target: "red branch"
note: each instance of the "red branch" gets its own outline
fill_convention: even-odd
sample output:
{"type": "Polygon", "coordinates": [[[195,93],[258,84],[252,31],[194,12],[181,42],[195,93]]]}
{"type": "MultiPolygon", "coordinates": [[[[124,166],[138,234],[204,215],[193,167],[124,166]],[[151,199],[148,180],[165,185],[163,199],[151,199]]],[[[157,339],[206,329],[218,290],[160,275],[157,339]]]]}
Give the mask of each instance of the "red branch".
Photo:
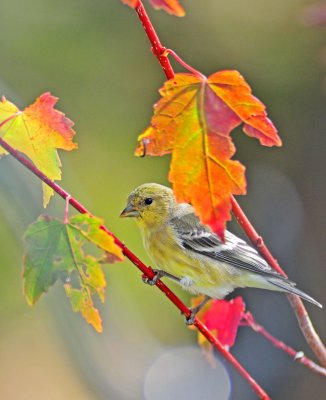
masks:
{"type": "Polygon", "coordinates": [[[152,51],[157,58],[162,67],[163,70],[167,78],[170,79],[174,77],[174,72],[170,63],[168,59],[164,53],[165,53],[166,48],[163,47],[157,34],[144,7],[141,1],[139,1],[137,6],[136,6],[135,10],[149,39],[152,46],[152,51]]]}
{"type": "MultiPolygon", "coordinates": [[[[294,310],[302,332],[308,344],[313,351],[323,367],[326,367],[326,350],[322,342],[314,328],[302,301],[299,297],[289,294],[288,298],[294,310]]],[[[232,212],[246,234],[253,244],[271,267],[284,276],[287,276],[264,243],[263,239],[258,234],[233,196],[231,197],[232,207],[232,212]]],[[[167,58],[168,53],[172,53],[172,51],[168,50],[162,45],[141,1],[139,1],[135,10],[152,45],[152,50],[161,65],[166,77],[171,80],[174,76],[174,72],[167,58]]],[[[183,60],[181,64],[184,64],[183,60]]]]}
{"type": "MultiPolygon", "coordinates": [[[[17,160],[44,182],[78,211],[83,214],[92,215],[85,207],[67,192],[41,172],[35,165],[16,150],[0,137],[0,145],[12,155],[17,160]]],[[[194,325],[207,339],[227,361],[231,363],[236,370],[248,381],[250,385],[260,398],[266,400],[271,399],[266,393],[257,383],[237,360],[206,327],[201,321],[196,318],[194,322],[194,325]]],[[[103,224],[100,228],[113,238],[115,242],[121,249],[124,255],[149,279],[153,279],[155,275],[154,271],[149,267],[147,266],[104,225],[103,224]]],[[[179,310],[188,318],[192,315],[190,310],[160,279],[155,284],[179,310]]]]}
{"type": "Polygon", "coordinates": [[[326,377],[326,369],[321,367],[305,356],[302,351],[297,351],[283,342],[276,338],[267,331],[264,327],[257,323],[250,312],[246,312],[242,317],[241,325],[250,327],[256,332],[262,335],[268,340],[276,347],[282,350],[288,354],[292,358],[296,361],[302,364],[310,369],[314,372],[323,376],[326,377]]]}

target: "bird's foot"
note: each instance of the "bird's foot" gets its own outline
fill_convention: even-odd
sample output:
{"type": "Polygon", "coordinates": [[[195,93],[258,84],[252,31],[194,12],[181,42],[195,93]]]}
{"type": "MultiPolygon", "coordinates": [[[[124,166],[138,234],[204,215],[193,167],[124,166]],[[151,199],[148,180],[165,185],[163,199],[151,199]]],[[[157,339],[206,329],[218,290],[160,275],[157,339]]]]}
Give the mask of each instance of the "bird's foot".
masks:
{"type": "Polygon", "coordinates": [[[153,271],[155,274],[153,278],[151,279],[150,280],[147,276],[143,275],[142,279],[144,283],[151,285],[151,286],[156,285],[157,281],[163,277],[167,277],[178,282],[180,282],[180,278],[177,277],[165,271],[161,270],[153,269],[153,271]]]}
{"type": "Polygon", "coordinates": [[[196,317],[196,313],[191,310],[191,313],[189,317],[185,317],[185,324],[188,326],[190,326],[194,324],[196,317]]]}
{"type": "Polygon", "coordinates": [[[204,300],[198,305],[197,306],[190,309],[191,313],[189,317],[185,317],[185,324],[188,325],[193,325],[195,321],[197,313],[200,311],[211,298],[209,296],[205,296],[204,300]]]}

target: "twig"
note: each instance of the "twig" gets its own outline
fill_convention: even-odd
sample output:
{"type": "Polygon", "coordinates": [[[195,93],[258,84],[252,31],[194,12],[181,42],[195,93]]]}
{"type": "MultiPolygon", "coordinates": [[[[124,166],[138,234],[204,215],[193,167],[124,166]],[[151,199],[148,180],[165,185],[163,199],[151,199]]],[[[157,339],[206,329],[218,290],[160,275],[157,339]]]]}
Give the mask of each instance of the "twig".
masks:
{"type": "Polygon", "coordinates": [[[158,60],[167,78],[170,79],[174,77],[174,72],[165,52],[167,48],[163,47],[157,34],[145,9],[141,1],[139,1],[137,6],[136,6],[135,10],[149,39],[152,46],[151,50],[158,60]]]}
{"type": "MultiPolygon", "coordinates": [[[[315,354],[323,367],[326,367],[326,350],[320,338],[314,328],[303,303],[301,299],[297,296],[290,294],[287,297],[295,313],[301,330],[309,346],[315,354]]],[[[238,222],[252,243],[272,268],[284,276],[287,276],[275,258],[274,258],[261,237],[254,228],[235,199],[236,198],[232,197],[232,211],[238,222]]]]}
{"type": "MultiPolygon", "coordinates": [[[[326,367],[326,349],[315,330],[301,299],[293,295],[288,295],[288,298],[295,313],[302,332],[308,344],[313,351],[323,367],[326,367]]],[[[233,196],[231,197],[232,207],[232,212],[246,234],[253,244],[271,267],[284,276],[287,276],[276,260],[272,255],[264,243],[262,238],[256,231],[233,196]]],[[[135,10],[153,47],[152,48],[153,52],[157,58],[167,78],[171,80],[174,76],[174,72],[172,66],[167,58],[167,54],[173,51],[166,49],[161,43],[159,38],[147,14],[141,1],[139,1],[135,10]]]]}
{"type": "Polygon", "coordinates": [[[310,369],[314,372],[322,376],[326,377],[326,368],[321,367],[305,356],[303,352],[294,350],[292,347],[287,345],[283,342],[276,338],[267,331],[264,327],[257,323],[250,312],[246,312],[242,317],[241,325],[249,327],[266,338],[268,340],[276,347],[282,350],[288,354],[292,358],[299,363],[303,364],[305,366],[310,369]]]}

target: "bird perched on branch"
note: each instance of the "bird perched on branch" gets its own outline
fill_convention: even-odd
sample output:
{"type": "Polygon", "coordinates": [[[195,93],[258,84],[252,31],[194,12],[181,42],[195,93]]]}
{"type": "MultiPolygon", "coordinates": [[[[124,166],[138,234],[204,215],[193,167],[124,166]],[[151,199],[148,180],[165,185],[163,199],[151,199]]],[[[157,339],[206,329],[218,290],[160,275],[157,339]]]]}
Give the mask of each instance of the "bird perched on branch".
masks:
{"type": "MultiPolygon", "coordinates": [[[[207,226],[203,225],[195,214],[192,206],[185,203],[176,203],[172,189],[155,183],[148,183],[138,187],[128,196],[128,204],[121,214],[122,217],[131,217],[135,219],[142,235],[145,248],[157,268],[155,278],[148,283],[154,284],[159,278],[166,276],[177,281],[183,288],[195,294],[206,294],[206,301],[210,298],[222,299],[237,287],[249,287],[260,288],[294,294],[320,307],[322,305],[302,291],[295,287],[295,283],[282,276],[272,269],[256,250],[244,241],[228,231],[225,234],[225,243],[207,226]]],[[[193,311],[198,312],[199,307],[193,311]]]]}

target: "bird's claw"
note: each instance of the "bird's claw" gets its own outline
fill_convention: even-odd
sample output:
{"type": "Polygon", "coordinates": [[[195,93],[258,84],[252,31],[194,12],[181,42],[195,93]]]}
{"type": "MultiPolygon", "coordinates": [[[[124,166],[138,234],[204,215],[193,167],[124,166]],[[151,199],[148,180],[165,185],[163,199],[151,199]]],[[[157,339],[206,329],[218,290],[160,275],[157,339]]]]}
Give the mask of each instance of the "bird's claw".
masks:
{"type": "Polygon", "coordinates": [[[196,313],[195,312],[191,310],[191,313],[189,317],[185,316],[185,324],[188,326],[193,325],[195,322],[196,317],[196,313]]]}
{"type": "Polygon", "coordinates": [[[145,275],[142,276],[142,279],[144,283],[149,285],[152,286],[156,285],[157,281],[163,276],[160,270],[153,270],[153,271],[155,274],[153,278],[151,279],[149,278],[145,275]]]}
{"type": "Polygon", "coordinates": [[[210,299],[210,297],[206,295],[203,301],[195,307],[191,308],[190,309],[191,313],[189,317],[185,317],[185,324],[189,326],[189,325],[193,325],[195,322],[196,316],[199,311],[203,308],[210,299]]]}
{"type": "Polygon", "coordinates": [[[162,278],[162,277],[166,277],[173,280],[177,282],[180,282],[180,278],[177,277],[163,270],[156,269],[152,269],[155,274],[153,278],[151,279],[149,278],[144,274],[142,277],[143,282],[152,286],[156,284],[158,280],[162,278]]]}

